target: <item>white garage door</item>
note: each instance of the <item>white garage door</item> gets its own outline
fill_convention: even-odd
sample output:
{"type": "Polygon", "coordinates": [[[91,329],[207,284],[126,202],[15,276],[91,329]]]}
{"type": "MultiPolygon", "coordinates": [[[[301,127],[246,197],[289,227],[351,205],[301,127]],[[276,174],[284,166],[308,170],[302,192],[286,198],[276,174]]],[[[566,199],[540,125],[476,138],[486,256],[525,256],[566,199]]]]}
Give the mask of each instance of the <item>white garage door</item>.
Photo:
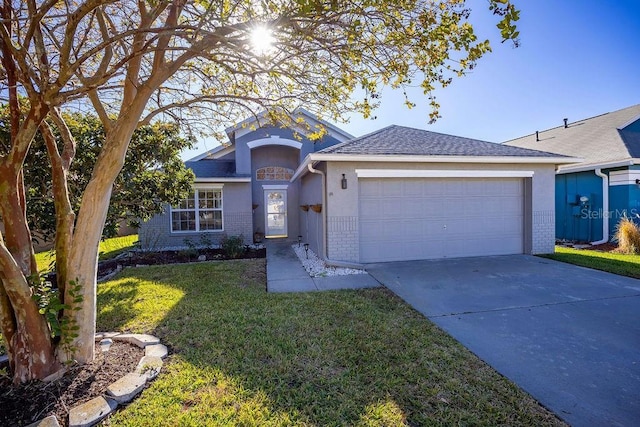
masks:
{"type": "Polygon", "coordinates": [[[524,252],[524,213],[523,180],[519,178],[456,179],[450,178],[386,178],[382,179],[359,179],[359,214],[361,262],[375,262],[473,256],[517,254],[524,252]]]}

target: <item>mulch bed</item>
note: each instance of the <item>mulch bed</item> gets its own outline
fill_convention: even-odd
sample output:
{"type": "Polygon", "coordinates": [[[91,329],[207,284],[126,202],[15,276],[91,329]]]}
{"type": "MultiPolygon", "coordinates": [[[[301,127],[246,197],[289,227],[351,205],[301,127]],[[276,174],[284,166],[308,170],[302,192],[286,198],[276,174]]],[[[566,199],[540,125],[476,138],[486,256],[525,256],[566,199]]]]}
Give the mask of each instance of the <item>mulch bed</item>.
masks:
{"type": "MultiPolygon", "coordinates": [[[[246,247],[244,251],[239,255],[233,258],[228,257],[226,253],[221,249],[199,249],[196,251],[185,250],[177,251],[157,251],[153,252],[131,251],[126,253],[119,257],[112,259],[99,262],[98,269],[98,281],[118,271],[118,269],[130,266],[140,266],[174,264],[196,262],[201,262],[199,258],[204,255],[204,261],[238,259],[266,258],[266,249],[262,248],[246,247]]],[[[45,277],[56,288],[56,278],[55,273],[51,273],[45,277]]]]}
{"type": "Polygon", "coordinates": [[[618,245],[613,243],[606,243],[598,245],[594,245],[589,248],[591,250],[595,250],[603,252],[617,252],[618,250],[618,245]]]}
{"type": "Polygon", "coordinates": [[[13,385],[10,377],[0,377],[0,426],[25,426],[51,415],[56,415],[62,426],[68,426],[68,412],[71,408],[101,395],[105,394],[108,386],[128,373],[133,372],[145,351],[135,345],[114,340],[105,360],[96,344],[96,357],[93,362],[83,365],[72,366],[64,376],[58,380],[47,383],[36,381],[16,386],[13,385]]]}
{"type": "MultiPolygon", "coordinates": [[[[601,252],[622,253],[626,252],[621,251],[616,243],[608,242],[603,244],[587,246],[583,248],[581,243],[574,243],[576,244],[569,243],[561,244],[564,246],[570,247],[574,247],[575,244],[579,246],[575,249],[579,249],[592,250],[601,252]]],[[[588,243],[584,243],[584,245],[588,245],[588,243]]]]}

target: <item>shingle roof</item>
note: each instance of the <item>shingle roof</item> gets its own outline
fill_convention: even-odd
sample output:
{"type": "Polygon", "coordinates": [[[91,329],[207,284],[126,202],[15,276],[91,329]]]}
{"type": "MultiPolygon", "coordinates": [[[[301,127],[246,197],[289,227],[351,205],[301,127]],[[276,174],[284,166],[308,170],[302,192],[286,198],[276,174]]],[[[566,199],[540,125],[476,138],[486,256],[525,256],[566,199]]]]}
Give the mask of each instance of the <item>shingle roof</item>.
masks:
{"type": "Polygon", "coordinates": [[[216,178],[243,177],[250,176],[248,175],[239,175],[235,173],[235,162],[231,161],[215,160],[203,159],[196,161],[189,161],[185,162],[185,166],[193,171],[197,178],[216,178]]]}
{"type": "Polygon", "coordinates": [[[504,145],[479,140],[439,133],[396,125],[392,125],[369,134],[319,151],[319,153],[372,155],[411,155],[434,156],[474,156],[541,157],[559,157],[555,154],[504,145]]]}
{"type": "MultiPolygon", "coordinates": [[[[640,138],[637,132],[618,129],[629,124],[635,119],[640,118],[640,104],[634,106],[571,123],[564,129],[564,125],[539,132],[539,142],[534,134],[504,142],[505,145],[535,149],[583,158],[583,164],[598,164],[618,161],[640,156],[640,138]]],[[[575,163],[569,167],[576,167],[575,163]]]]}

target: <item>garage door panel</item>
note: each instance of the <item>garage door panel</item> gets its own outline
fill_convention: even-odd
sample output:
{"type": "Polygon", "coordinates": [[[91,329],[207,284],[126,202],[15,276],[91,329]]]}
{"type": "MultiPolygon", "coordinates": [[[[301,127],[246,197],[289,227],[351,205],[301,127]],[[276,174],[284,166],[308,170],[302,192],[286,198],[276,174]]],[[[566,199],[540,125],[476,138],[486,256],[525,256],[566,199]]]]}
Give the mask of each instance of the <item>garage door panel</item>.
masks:
{"type": "Polygon", "coordinates": [[[425,194],[423,192],[425,187],[417,180],[408,180],[404,182],[403,196],[421,197],[425,194]]]}
{"type": "Polygon", "coordinates": [[[369,262],[488,255],[503,255],[523,252],[524,220],[523,179],[436,179],[432,178],[396,179],[360,179],[360,236],[361,262],[369,262]]]}
{"type": "Polygon", "coordinates": [[[442,180],[442,184],[444,192],[442,195],[455,196],[464,196],[465,194],[464,184],[462,182],[449,180],[443,181],[442,180]]]}
{"type": "Polygon", "coordinates": [[[485,202],[481,198],[477,197],[471,197],[466,200],[463,205],[464,209],[463,214],[466,216],[481,216],[485,202]]]}
{"type": "Polygon", "coordinates": [[[366,199],[360,198],[360,216],[363,218],[367,218],[367,216],[372,216],[377,208],[379,204],[379,199],[366,199]]]}
{"type": "Polygon", "coordinates": [[[402,193],[402,181],[396,180],[391,180],[383,182],[382,188],[382,195],[386,197],[390,197],[395,198],[399,197],[402,193]]]}
{"type": "MultiPolygon", "coordinates": [[[[420,198],[410,198],[405,200],[403,205],[406,209],[407,217],[414,218],[420,218],[421,216],[420,212],[428,208],[429,202],[428,200],[420,198]]],[[[396,210],[398,207],[396,204],[396,210]]]]}

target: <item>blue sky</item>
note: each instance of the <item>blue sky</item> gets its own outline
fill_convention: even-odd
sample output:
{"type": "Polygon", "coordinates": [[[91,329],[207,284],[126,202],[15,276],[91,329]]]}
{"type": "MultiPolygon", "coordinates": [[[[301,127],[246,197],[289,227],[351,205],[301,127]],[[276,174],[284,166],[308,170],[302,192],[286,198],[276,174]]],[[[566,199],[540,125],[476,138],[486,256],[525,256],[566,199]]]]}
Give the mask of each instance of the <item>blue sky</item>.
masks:
{"type": "MultiPolygon", "coordinates": [[[[359,136],[392,124],[408,126],[496,142],[500,142],[560,125],[566,116],[570,122],[640,103],[640,0],[513,0],[521,10],[519,25],[521,46],[514,49],[510,43],[500,43],[499,31],[494,27],[497,20],[488,9],[486,0],[472,0],[467,2],[472,11],[471,21],[481,39],[489,38],[494,51],[481,59],[474,70],[466,76],[455,80],[450,86],[435,93],[441,107],[440,111],[442,118],[432,125],[428,124],[429,103],[419,89],[409,93],[410,97],[419,106],[410,110],[403,106],[401,94],[389,90],[382,92],[382,107],[375,113],[377,120],[371,120],[352,115],[349,123],[337,125],[352,134],[359,136]]],[[[199,144],[195,152],[201,152],[212,148],[217,144],[208,141],[199,144]]],[[[184,158],[192,157],[193,152],[185,153],[184,158]]]]}

